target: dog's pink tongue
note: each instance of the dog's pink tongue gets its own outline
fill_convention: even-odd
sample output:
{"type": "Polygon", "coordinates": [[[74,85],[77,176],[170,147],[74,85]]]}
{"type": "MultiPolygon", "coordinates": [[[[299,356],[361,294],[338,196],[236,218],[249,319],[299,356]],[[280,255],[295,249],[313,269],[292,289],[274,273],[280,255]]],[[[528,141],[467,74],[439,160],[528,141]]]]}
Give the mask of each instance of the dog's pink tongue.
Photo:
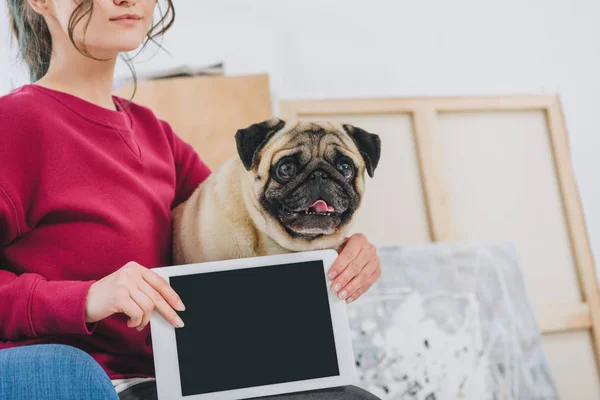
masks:
{"type": "Polygon", "coordinates": [[[312,204],[309,208],[313,208],[316,212],[320,213],[327,212],[333,212],[335,211],[334,207],[328,205],[325,201],[321,200],[318,200],[312,204]]]}

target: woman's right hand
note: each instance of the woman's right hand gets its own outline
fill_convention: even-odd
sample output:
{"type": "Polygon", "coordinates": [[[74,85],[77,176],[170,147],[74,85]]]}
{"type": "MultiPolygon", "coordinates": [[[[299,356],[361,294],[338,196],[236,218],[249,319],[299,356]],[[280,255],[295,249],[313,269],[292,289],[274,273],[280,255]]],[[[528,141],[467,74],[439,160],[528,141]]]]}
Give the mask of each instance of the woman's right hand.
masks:
{"type": "Polygon", "coordinates": [[[129,262],[117,271],[92,284],[87,295],[85,313],[86,323],[93,323],[119,312],[126,314],[129,318],[127,325],[140,331],[148,324],[154,307],[168,321],[176,327],[183,327],[183,322],[174,310],[183,311],[185,308],[180,298],[171,287],[166,280],[154,272],[134,262],[129,262]]]}

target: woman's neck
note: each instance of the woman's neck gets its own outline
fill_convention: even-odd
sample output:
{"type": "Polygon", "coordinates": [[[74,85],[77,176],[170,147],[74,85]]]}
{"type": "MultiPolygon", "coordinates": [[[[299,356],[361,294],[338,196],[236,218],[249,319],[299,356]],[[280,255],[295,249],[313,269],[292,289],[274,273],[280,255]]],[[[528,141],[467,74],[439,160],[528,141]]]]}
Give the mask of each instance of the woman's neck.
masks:
{"type": "Polygon", "coordinates": [[[99,61],[81,54],[74,48],[67,54],[61,54],[53,52],[49,68],[47,73],[35,84],[55,90],[64,92],[81,98],[89,102],[108,109],[115,110],[116,108],[112,98],[113,79],[116,62],[116,55],[105,61],[99,61]]]}

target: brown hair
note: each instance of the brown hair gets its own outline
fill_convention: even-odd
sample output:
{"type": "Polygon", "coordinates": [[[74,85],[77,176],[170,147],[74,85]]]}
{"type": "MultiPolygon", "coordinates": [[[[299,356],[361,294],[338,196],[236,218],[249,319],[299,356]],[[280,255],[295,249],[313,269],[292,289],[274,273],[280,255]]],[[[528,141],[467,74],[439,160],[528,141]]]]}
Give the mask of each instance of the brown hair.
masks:
{"type": "MultiPolygon", "coordinates": [[[[43,17],[32,9],[27,0],[7,0],[11,28],[14,36],[17,41],[20,55],[23,61],[27,64],[32,82],[36,81],[45,75],[48,70],[52,49],[52,39],[47,24],[43,17]]],[[[71,41],[80,53],[88,57],[95,59],[86,48],[85,41],[85,35],[90,22],[93,10],[93,0],[81,0],[71,15],[68,25],[68,34],[71,41]],[[81,48],[76,44],[74,38],[75,27],[87,17],[84,23],[83,42],[81,48]]],[[[160,5],[157,1],[161,15],[160,20],[150,28],[142,48],[146,46],[150,40],[155,43],[155,39],[166,32],[174,24],[175,12],[172,0],[166,0],[167,8],[164,13],[160,9],[160,5]]],[[[132,66],[128,63],[130,69],[135,77],[135,73],[132,66]]]]}

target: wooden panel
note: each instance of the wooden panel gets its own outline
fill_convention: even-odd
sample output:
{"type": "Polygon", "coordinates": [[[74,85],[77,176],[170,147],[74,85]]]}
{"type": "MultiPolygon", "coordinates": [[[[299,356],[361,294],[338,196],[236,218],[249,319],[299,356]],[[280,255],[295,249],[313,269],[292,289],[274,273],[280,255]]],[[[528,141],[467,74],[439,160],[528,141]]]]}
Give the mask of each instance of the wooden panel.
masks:
{"type": "MultiPolygon", "coordinates": [[[[236,154],[234,136],[237,130],[253,123],[268,119],[272,116],[272,112],[268,78],[266,75],[222,77],[189,77],[139,82],[134,102],[147,106],[160,118],[169,122],[178,136],[193,146],[203,160],[211,169],[215,169],[227,159],[236,154]]],[[[117,94],[126,98],[130,98],[132,89],[128,86],[120,89],[117,94]]]]}
{"type": "Polygon", "coordinates": [[[417,145],[417,149],[422,181],[423,183],[431,235],[434,241],[446,241],[454,238],[448,205],[448,191],[446,186],[436,165],[436,160],[441,159],[441,150],[439,138],[439,124],[436,111],[433,107],[423,106],[416,109],[413,115],[415,123],[415,138],[417,145]]]}
{"type": "Polygon", "coordinates": [[[580,331],[543,336],[544,345],[550,366],[558,388],[560,398],[566,400],[596,400],[600,398],[600,383],[598,379],[599,373],[594,357],[594,349],[592,345],[590,331],[580,331]]]}
{"type": "Polygon", "coordinates": [[[360,116],[306,115],[299,118],[305,120],[335,120],[345,123],[350,123],[381,136],[382,144],[382,153],[380,163],[373,179],[366,177],[366,191],[361,208],[357,215],[352,231],[365,233],[373,243],[381,245],[403,243],[420,243],[430,241],[430,237],[415,147],[411,116],[407,114],[383,115],[360,116]]]}
{"type": "Polygon", "coordinates": [[[592,253],[587,235],[587,231],[579,194],[575,182],[573,169],[571,161],[565,122],[558,98],[548,107],[546,114],[551,135],[550,136],[559,182],[561,188],[564,212],[570,232],[571,246],[573,250],[577,268],[580,285],[582,289],[584,299],[590,307],[592,325],[592,337],[596,354],[596,360],[600,365],[600,293],[592,253]]]}
{"type": "Polygon", "coordinates": [[[578,303],[582,300],[574,262],[549,140],[549,136],[544,113],[540,111],[524,112],[440,113],[440,138],[443,156],[440,168],[444,173],[449,193],[449,207],[456,240],[477,241],[481,240],[508,241],[516,243],[528,291],[536,304],[578,303]]]}
{"type": "Polygon", "coordinates": [[[542,332],[546,334],[582,330],[586,330],[592,328],[592,319],[589,305],[585,303],[577,304],[557,304],[550,306],[546,304],[540,304],[534,305],[535,314],[538,326],[542,332]]]}
{"type": "MultiPolygon", "coordinates": [[[[464,240],[474,241],[507,240],[517,243],[524,275],[538,323],[544,334],[547,352],[562,398],[593,399],[600,397],[598,366],[600,358],[600,293],[580,202],[571,164],[566,130],[559,99],[553,95],[521,96],[361,99],[284,101],[279,108],[286,117],[321,116],[372,116],[397,113],[414,114],[416,149],[433,241],[464,240]]],[[[373,216],[381,207],[370,207],[373,216]]]]}
{"type": "Polygon", "coordinates": [[[429,97],[407,98],[352,99],[283,101],[280,107],[280,113],[287,117],[297,115],[333,115],[350,114],[355,115],[376,114],[411,113],[424,107],[430,107],[438,111],[471,111],[482,110],[489,111],[512,110],[544,110],[548,108],[556,101],[556,97],[551,95],[519,95],[515,96],[458,97],[433,98],[429,97]]]}

